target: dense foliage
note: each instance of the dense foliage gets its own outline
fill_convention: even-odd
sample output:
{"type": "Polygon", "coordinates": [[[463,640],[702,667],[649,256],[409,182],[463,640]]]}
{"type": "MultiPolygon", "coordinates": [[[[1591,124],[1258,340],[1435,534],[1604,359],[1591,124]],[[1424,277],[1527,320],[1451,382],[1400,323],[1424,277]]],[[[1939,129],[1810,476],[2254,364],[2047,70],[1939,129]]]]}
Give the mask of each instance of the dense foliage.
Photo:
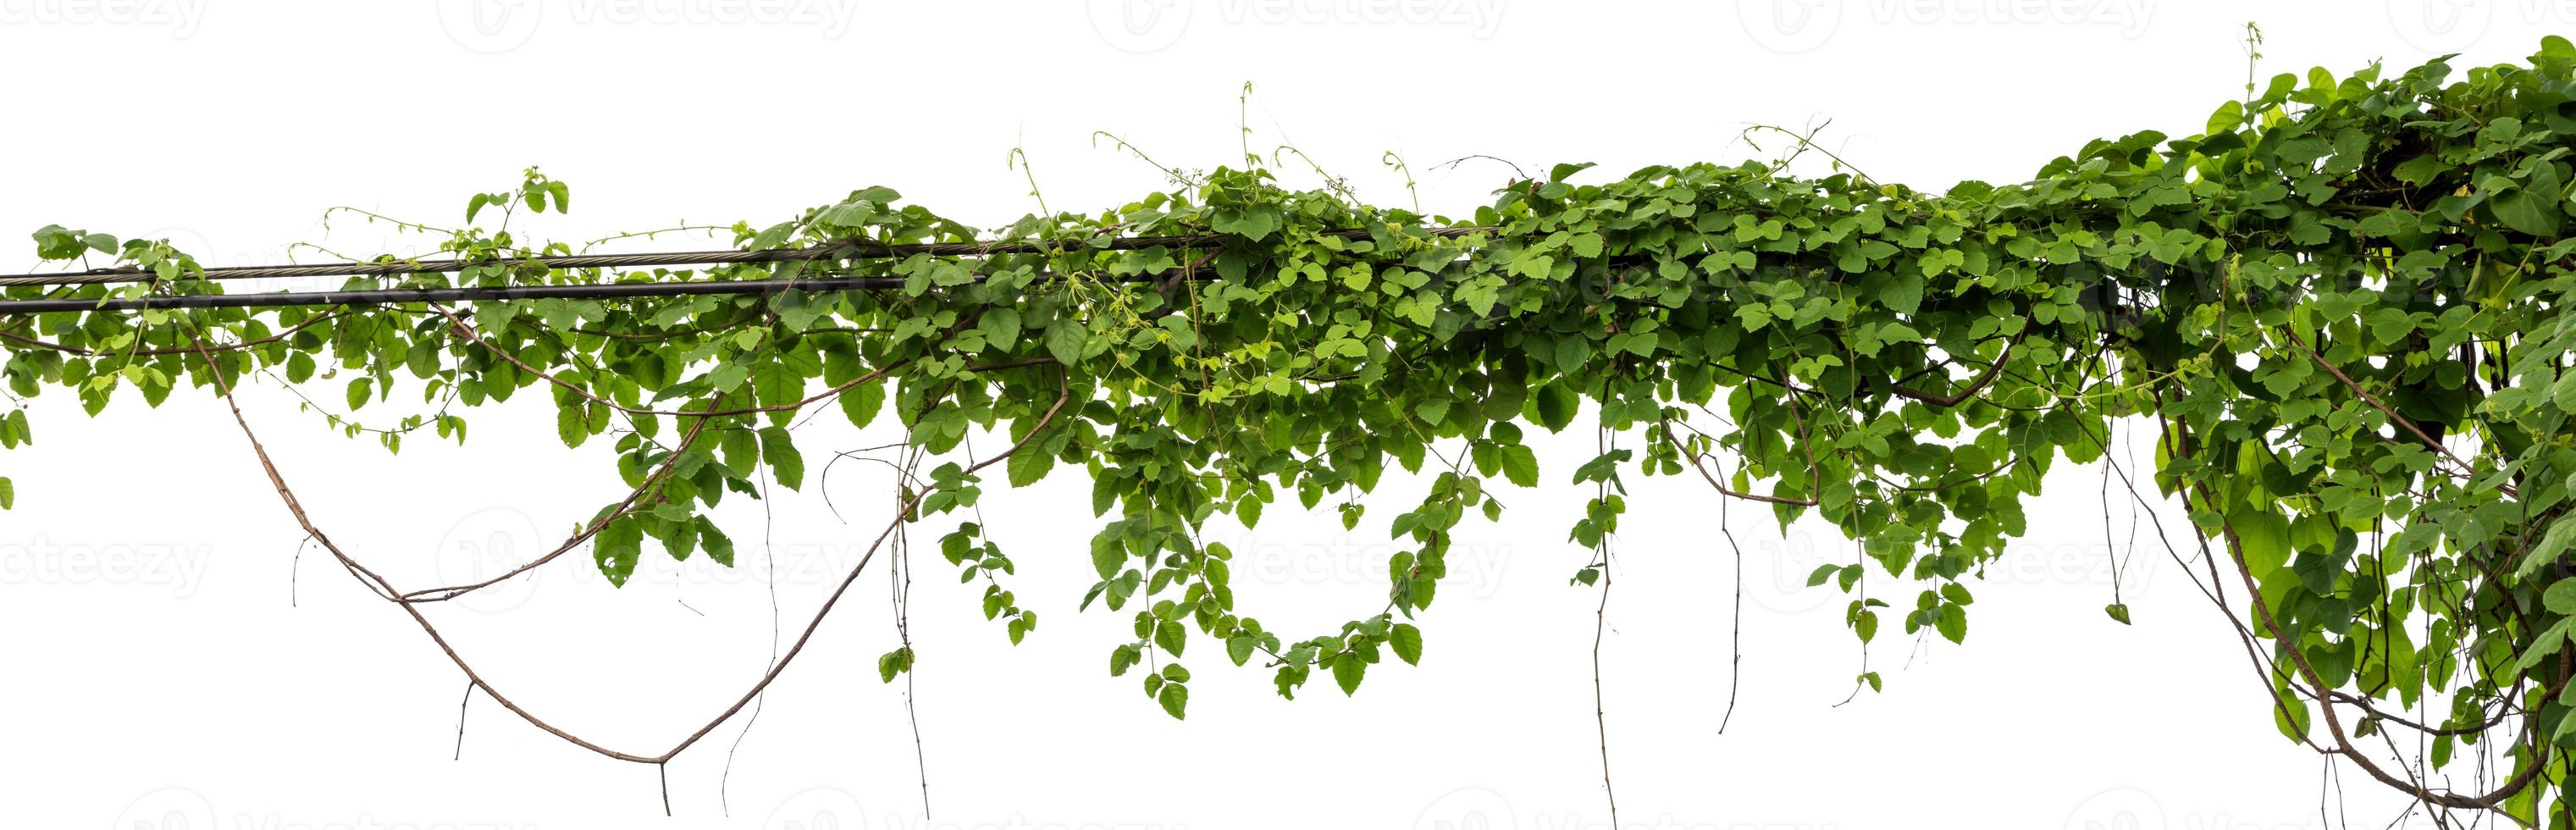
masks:
{"type": "MultiPolygon", "coordinates": [[[[1600,429],[1606,452],[1567,474],[1593,493],[1571,538],[1599,551],[1641,476],[1688,476],[1792,518],[1815,514],[1861,541],[1867,560],[1815,574],[1852,595],[1845,620],[1865,642],[1889,624],[1964,639],[1972,577],[2027,525],[2023,507],[2053,465],[2101,460],[2123,422],[2152,431],[2155,486],[2187,504],[2216,598],[2257,648],[2283,730],[2439,807],[2492,807],[2539,821],[2576,748],[2576,569],[2567,564],[2576,382],[2563,310],[2576,277],[2567,193],[2576,138],[2576,46],[2552,37],[2527,65],[2283,76],[2216,111],[2202,136],[2125,135],[2048,163],[2031,182],[1924,192],[1850,170],[1804,179],[1763,164],[1652,167],[1593,184],[1577,164],[1507,187],[1448,236],[1451,219],[1361,204],[1340,189],[1288,190],[1259,165],[1174,175],[1175,188],[1099,214],[1044,214],[983,233],[873,187],[768,228],[736,227],[744,250],[844,243],[1044,241],[1055,253],[851,258],[678,271],[552,270],[523,258],[553,251],[472,222],[568,206],[569,189],[532,171],[518,191],[477,195],[442,249],[489,265],[356,285],[427,286],[880,275],[903,279],[900,290],[291,309],[53,313],[0,321],[14,398],[62,385],[95,412],[126,388],[157,405],[175,388],[270,373],[304,385],[335,371],[350,410],[379,405],[407,385],[433,408],[377,435],[390,448],[420,428],[463,440],[462,409],[530,393],[552,401],[565,442],[610,441],[632,495],[603,508],[581,534],[610,580],[624,581],[648,549],[731,562],[733,543],[701,511],[768,478],[791,489],[809,482],[792,419],[807,404],[830,404],[856,425],[893,417],[931,457],[908,520],[941,523],[941,551],[966,579],[990,582],[983,611],[1017,641],[1039,621],[1007,587],[1012,560],[969,519],[984,488],[1080,468],[1104,522],[1088,548],[1099,579],[1081,604],[1134,615],[1135,640],[1113,646],[1109,666],[1180,717],[1193,664],[1259,662],[1291,697],[1320,673],[1347,694],[1388,657],[1416,660],[1453,527],[1500,513],[1499,485],[1541,485],[1527,430],[1600,429]],[[1198,536],[1221,513],[1251,525],[1284,497],[1356,518],[1390,464],[1435,476],[1429,495],[1395,518],[1386,606],[1318,637],[1272,631],[1234,601],[1225,549],[1198,536]],[[2461,753],[2508,762],[2479,792],[2428,782],[2461,753]],[[2429,744],[2429,764],[2368,759],[2381,731],[2429,744]],[[1112,238],[1212,234],[1206,246],[1111,250],[1112,238]],[[960,446],[979,427],[1005,431],[1014,451],[974,458],[960,446]]],[[[35,235],[44,258],[110,257],[161,271],[150,285],[8,288],[9,299],[220,291],[167,244],[49,228],[35,235]]],[[[0,419],[0,445],[31,440],[24,404],[0,419]]],[[[910,664],[908,648],[881,664],[890,678],[910,664]]],[[[1594,582],[1601,560],[1568,566],[1594,582]]]]}

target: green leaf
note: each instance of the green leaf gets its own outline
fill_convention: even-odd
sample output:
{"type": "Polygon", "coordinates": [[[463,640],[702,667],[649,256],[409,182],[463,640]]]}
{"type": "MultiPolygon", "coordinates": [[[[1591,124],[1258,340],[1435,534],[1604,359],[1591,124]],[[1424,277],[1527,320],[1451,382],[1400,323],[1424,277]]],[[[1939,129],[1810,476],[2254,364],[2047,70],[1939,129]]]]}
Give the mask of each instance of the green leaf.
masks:
{"type": "Polygon", "coordinates": [[[804,465],[801,455],[794,445],[787,430],[779,426],[768,426],[758,431],[762,458],[772,467],[777,482],[791,490],[800,490],[803,482],[804,465]]]}
{"type": "Polygon", "coordinates": [[[2576,616],[2576,579],[2562,579],[2551,584],[2544,594],[2544,605],[2551,612],[2566,616],[2576,616]]]}
{"type": "Polygon", "coordinates": [[[1175,719],[1185,719],[1185,713],[1188,697],[1187,687],[1181,683],[1171,682],[1163,685],[1157,696],[1157,700],[1163,710],[1175,719]]]}
{"type": "Polygon", "coordinates": [[[884,381],[871,381],[845,391],[838,396],[838,404],[846,417],[854,427],[865,429],[877,415],[886,397],[884,381]]]}
{"type": "Polygon", "coordinates": [[[0,477],[0,510],[14,509],[15,497],[14,483],[8,477],[0,477]]]}
{"type": "Polygon", "coordinates": [[[440,367],[440,355],[438,349],[430,342],[424,339],[413,343],[406,353],[406,366],[417,378],[426,379],[436,376],[440,367]]]}
{"type": "Polygon", "coordinates": [[[1000,348],[1010,348],[1017,340],[1023,327],[1019,311],[1008,307],[999,307],[985,312],[977,321],[978,329],[984,333],[987,343],[1000,348]]]}
{"type": "Polygon", "coordinates": [[[2553,238],[2557,235],[2562,219],[2552,197],[2526,188],[2518,188],[2493,197],[2487,203],[2498,219],[2515,230],[2538,237],[2553,238]]]}
{"type": "Polygon", "coordinates": [[[1538,422],[1552,432],[1560,432],[1571,423],[1578,410],[1579,398],[1576,392],[1564,383],[1551,383],[1539,388],[1531,398],[1538,422]]]}
{"type": "Polygon", "coordinates": [[[2215,134],[2233,131],[2245,122],[2245,109],[2241,101],[2227,100],[2209,117],[2205,127],[2205,133],[2215,134]]]}
{"type": "Polygon", "coordinates": [[[1912,315],[1919,311],[1924,289],[1924,279],[1919,273],[1904,273],[1888,281],[1879,297],[1880,304],[1886,308],[1902,314],[1912,315]]]}
{"type": "Polygon", "coordinates": [[[2105,609],[2110,618],[2124,625],[2132,624],[2129,607],[2124,603],[2115,603],[2107,605],[2105,609]]]}
{"type": "Polygon", "coordinates": [[[1331,670],[1337,685],[1348,696],[1352,696],[1361,683],[1368,664],[1354,654],[1343,654],[1333,660],[1331,670]]]}
{"type": "Polygon", "coordinates": [[[1505,445],[1501,450],[1501,467],[1507,479],[1513,484],[1523,487],[1536,487],[1539,480],[1539,467],[1532,448],[1522,444],[1505,445]]]}
{"type": "Polygon", "coordinates": [[[640,522],[632,517],[619,517],[600,530],[593,538],[594,555],[598,568],[610,581],[612,585],[621,587],[631,576],[640,559],[643,535],[640,522]]]}
{"type": "Polygon", "coordinates": [[[586,407],[580,401],[558,406],[557,421],[559,439],[568,447],[580,447],[590,436],[586,407]]]}
{"type": "Polygon", "coordinates": [[[1009,483],[1015,487],[1024,487],[1035,483],[1043,478],[1054,466],[1055,458],[1036,447],[1024,447],[1010,456],[1005,462],[1009,483]]]}
{"type": "Polygon", "coordinates": [[[732,540],[727,536],[704,514],[699,514],[694,518],[700,545],[705,549],[712,560],[725,567],[732,567],[735,562],[735,549],[732,540]]]}
{"type": "Polygon", "coordinates": [[[1934,622],[1936,630],[1946,639],[1954,643],[1961,643],[1964,639],[1967,629],[1967,620],[1964,608],[1951,604],[1942,604],[1937,610],[1934,622]]]}
{"type": "Polygon", "coordinates": [[[1418,665],[1421,654],[1422,644],[1421,635],[1418,628],[1410,624],[1399,623],[1393,626],[1389,635],[1389,645],[1397,657],[1410,665],[1418,665]]]}
{"type": "Polygon", "coordinates": [[[1245,665],[1255,649],[1257,642],[1251,635],[1240,634],[1227,639],[1228,658],[1237,666],[1245,665]]]}
{"type": "Polygon", "coordinates": [[[1114,578],[1123,567],[1126,559],[1126,552],[1123,546],[1116,538],[1104,533],[1094,536],[1091,546],[1091,557],[1097,573],[1104,580],[1114,578]]]}
{"type": "Polygon", "coordinates": [[[890,684],[896,677],[909,669],[912,663],[912,653],[908,646],[883,654],[876,663],[882,682],[890,684]]]}
{"type": "Polygon", "coordinates": [[[1070,367],[1079,365],[1087,340],[1087,333],[1081,325],[1069,319],[1056,319],[1045,328],[1044,343],[1051,356],[1062,365],[1070,367]]]}
{"type": "MultiPolygon", "coordinates": [[[[760,407],[785,407],[797,403],[803,396],[803,378],[782,364],[773,362],[761,365],[754,372],[755,395],[760,407]]],[[[773,424],[785,424],[797,413],[789,409],[775,409],[767,413],[773,424]]]]}

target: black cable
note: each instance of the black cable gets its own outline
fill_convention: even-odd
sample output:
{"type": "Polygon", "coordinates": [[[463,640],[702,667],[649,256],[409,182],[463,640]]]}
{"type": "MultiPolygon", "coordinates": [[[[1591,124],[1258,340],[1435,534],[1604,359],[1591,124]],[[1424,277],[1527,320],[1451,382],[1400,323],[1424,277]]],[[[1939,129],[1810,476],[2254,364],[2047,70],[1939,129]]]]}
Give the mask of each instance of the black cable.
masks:
{"type": "MultiPolygon", "coordinates": [[[[306,292],[281,292],[220,295],[170,295],[125,299],[68,299],[0,300],[0,315],[90,311],[125,311],[147,309],[365,305],[388,303],[453,302],[541,299],[588,299],[709,295],[769,294],[790,291],[812,292],[903,288],[908,279],[899,277],[838,278],[678,282],[660,282],[306,292]]],[[[1118,283],[1161,282],[1174,278],[1174,272],[1099,278],[1118,283]]],[[[1196,279],[1212,279],[1212,269],[1198,269],[1196,279]]]]}
{"type": "MultiPolygon", "coordinates": [[[[203,269],[203,278],[211,280],[332,276],[380,276],[461,271],[471,267],[534,264],[553,269],[605,268],[743,263],[748,264],[845,259],[896,259],[923,254],[938,256],[977,256],[1131,250],[1159,247],[1207,247],[1240,238],[1222,235],[1095,237],[1085,240],[891,244],[862,240],[851,240],[813,247],[756,251],[731,250],[663,253],[543,256],[504,260],[436,260],[369,263],[338,263],[213,267],[203,269]]],[[[0,275],[0,287],[69,285],[146,282],[158,279],[151,269],[128,267],[71,272],[0,275]]],[[[1423,229],[1430,237],[1448,238],[1495,230],[1491,227],[1443,227],[1423,229]]],[[[1321,235],[1348,239],[1368,236],[1368,229],[1329,230],[1321,235]]]]}

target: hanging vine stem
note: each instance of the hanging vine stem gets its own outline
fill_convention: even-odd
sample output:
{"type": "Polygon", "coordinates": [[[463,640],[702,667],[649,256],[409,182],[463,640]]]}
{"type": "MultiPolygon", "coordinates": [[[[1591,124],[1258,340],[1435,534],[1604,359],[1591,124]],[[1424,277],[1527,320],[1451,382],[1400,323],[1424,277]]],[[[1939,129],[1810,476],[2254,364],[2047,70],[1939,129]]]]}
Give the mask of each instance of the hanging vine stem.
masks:
{"type": "Polygon", "coordinates": [[[1731,602],[1729,684],[1727,703],[1717,731],[1721,736],[1729,726],[1738,701],[1740,690],[1742,652],[1741,641],[1744,596],[1743,587],[1743,551],[1729,524],[1731,504],[1722,498],[1718,504],[1721,536],[1725,539],[1732,554],[1733,568],[1733,598],[1731,602]]]}
{"type": "MultiPolygon", "coordinates": [[[[889,570],[890,599],[903,660],[902,673],[905,684],[903,692],[906,718],[915,745],[916,765],[925,820],[932,816],[925,755],[916,705],[915,685],[917,658],[909,632],[909,596],[912,578],[910,559],[911,549],[908,532],[899,531],[895,544],[896,555],[889,570]]],[[[898,513],[905,509],[903,494],[911,487],[922,456],[917,444],[907,440],[907,450],[902,467],[894,473],[898,513]]]]}
{"type": "MultiPolygon", "coordinates": [[[[1612,584],[1611,527],[1599,528],[1599,540],[1597,544],[1600,596],[1596,605],[1596,621],[1591,653],[1592,682],[1595,701],[1595,712],[1604,790],[1612,827],[1618,827],[1618,805],[1612,780],[1606,720],[1606,706],[1602,682],[1601,652],[1606,631],[1606,608],[1612,584]]],[[[1596,486],[1595,516],[1616,516],[1616,508],[1611,507],[1611,490],[1615,477],[1603,478],[1596,486]]],[[[1596,432],[1596,449],[1600,455],[1607,456],[1616,451],[1615,434],[1605,427],[1596,432]]]]}
{"type": "MultiPolygon", "coordinates": [[[[888,539],[907,519],[900,512],[875,539],[824,603],[788,651],[736,702],[668,750],[653,756],[625,753],[593,743],[549,723],[510,699],[474,670],[438,630],[391,582],[351,558],[311,521],[242,413],[224,369],[208,350],[202,353],[209,381],[215,385],[277,493],[297,522],[354,576],[403,609],[469,680],[502,706],[539,729],[578,746],[610,758],[662,766],[739,712],[762,692],[798,657],[845,592],[888,539]]],[[[1006,459],[1040,433],[1071,397],[1070,386],[1061,385],[1056,400],[1029,433],[1008,449],[967,469],[968,473],[1006,459]]],[[[917,507],[924,494],[918,492],[904,499],[905,513],[917,507]]],[[[457,596],[491,583],[458,589],[457,596]]],[[[664,799],[667,812],[667,786],[664,799]]]]}
{"type": "MultiPolygon", "coordinates": [[[[763,513],[762,551],[764,584],[769,606],[772,628],[768,661],[772,665],[778,661],[781,632],[780,609],[777,594],[777,570],[775,564],[774,515],[771,503],[768,478],[761,478],[758,484],[763,513]]],[[[744,725],[728,750],[719,785],[720,812],[729,817],[729,792],[730,770],[743,742],[765,708],[766,694],[764,690],[754,701],[753,709],[746,717],[744,725]]]]}
{"type": "MultiPolygon", "coordinates": [[[[1459,522],[1504,511],[1489,482],[1542,482],[1526,426],[1562,433],[1590,412],[1605,435],[1574,481],[1600,485],[1575,537],[1604,569],[1623,474],[1698,475],[1722,498],[1763,503],[1783,526],[1813,515],[1853,540],[1856,557],[1809,575],[1840,590],[1862,655],[1851,698],[1882,687],[1869,650],[1884,610],[1920,647],[1966,638],[1970,587],[2030,527],[2028,508],[2056,463],[2107,463],[2142,507],[2147,481],[2193,508],[2196,560],[2163,544],[2230,622],[2289,739],[2341,755],[2399,718],[2457,734],[2417,735],[2433,761],[2375,771],[2425,797],[2455,746],[2473,746],[2477,783],[2526,786],[2500,803],[2462,792],[2421,799],[2428,811],[2564,806],[2555,710],[2533,697],[2576,671],[2576,523],[2557,484],[2576,471],[2569,439],[2576,249],[2565,201],[2576,128],[2547,104],[2576,79],[2576,43],[2553,37],[2522,64],[2286,76],[2215,111],[2199,136],[2143,132],[2086,144],[2015,185],[1962,184],[1936,194],[1865,176],[1837,157],[1834,175],[1807,179],[1761,163],[1664,165],[1597,179],[1578,163],[1526,171],[1463,221],[1358,203],[1333,187],[1290,191],[1270,169],[1163,170],[1175,186],[1122,205],[977,230],[874,186],[763,228],[737,223],[731,252],[568,259],[570,246],[512,239],[510,217],[566,209],[569,188],[530,169],[517,188],[472,194],[461,229],[437,229],[439,260],[208,270],[166,244],[48,226],[32,237],[44,262],[114,261],[101,272],[0,277],[0,378],[19,407],[0,413],[0,449],[29,441],[27,399],[63,387],[93,414],[128,386],[155,405],[193,378],[227,397],[245,376],[345,381],[352,424],[408,374],[438,414],[404,424],[463,441],[463,410],[541,388],[567,446],[612,440],[626,495],[517,575],[587,542],[613,584],[632,574],[648,534],[672,555],[732,559],[732,542],[706,512],[725,494],[807,482],[794,434],[818,403],[864,430],[889,403],[926,457],[944,456],[972,429],[1009,429],[1026,452],[902,472],[916,500],[870,546],[909,549],[908,524],[973,504],[976,472],[997,466],[1018,487],[1073,469],[1093,482],[1090,604],[1137,614],[1137,637],[1110,655],[1173,718],[1187,712],[1189,638],[1246,667],[1257,655],[1291,698],[1319,669],[1349,694],[1386,652],[1412,664],[1459,522]],[[1396,519],[1384,610],[1301,642],[1284,639],[1234,605],[1228,552],[1199,532],[1220,514],[1249,526],[1285,495],[1356,518],[1395,468],[1431,479],[1432,493],[1396,519]],[[221,279],[317,273],[399,278],[408,294],[225,295],[221,279]],[[2167,434],[2135,473],[2114,459],[2112,419],[2151,415],[2167,434]],[[2242,582],[2268,620],[2237,617],[2228,584],[2242,582]],[[2361,719],[2312,729],[2308,705],[2361,719]],[[428,292],[471,299],[470,312],[418,302],[428,292]],[[1627,431],[1645,432],[1643,452],[1609,449],[1627,431]],[[1693,408],[1727,426],[1716,435],[1690,427],[1693,408]]],[[[420,608],[492,583],[400,591],[316,532],[235,406],[235,417],[300,526],[365,588],[400,606],[489,694],[420,608]]],[[[1016,642],[1035,622],[996,582],[985,600],[1016,642]]],[[[1009,563],[988,540],[951,561],[991,572],[1009,563]]],[[[754,690],[716,723],[749,706],[812,635],[812,622],[754,690]]]]}
{"type": "Polygon", "coordinates": [[[467,708],[470,703],[475,684],[468,682],[460,702],[457,726],[457,735],[454,751],[451,760],[461,760],[461,748],[465,735],[467,708]]]}

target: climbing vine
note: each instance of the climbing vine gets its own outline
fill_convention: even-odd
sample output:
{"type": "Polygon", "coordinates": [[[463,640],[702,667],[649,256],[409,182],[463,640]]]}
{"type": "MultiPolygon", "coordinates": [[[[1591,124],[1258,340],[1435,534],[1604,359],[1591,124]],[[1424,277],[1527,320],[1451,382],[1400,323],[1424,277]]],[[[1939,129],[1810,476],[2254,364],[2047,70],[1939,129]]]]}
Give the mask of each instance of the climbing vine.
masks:
{"type": "MultiPolygon", "coordinates": [[[[1188,712],[1192,667],[1259,665],[1291,699],[1321,676],[1347,695],[1392,659],[1418,661],[1459,523],[1498,518],[1506,489],[1572,482],[1590,493],[1569,539],[1590,552],[1573,579],[1603,591],[1628,488],[1660,476],[1842,528],[1864,553],[1809,580],[1851,594],[1843,620],[1864,645],[1892,626],[1964,641],[1974,578],[2026,529],[2025,502],[2056,464],[2111,464],[2134,499],[2179,498],[2191,520],[2182,560],[2242,637],[2282,733],[2411,796],[2430,812],[2494,810],[2525,824],[2576,827],[2563,794],[2576,741],[2576,520],[2567,515],[2576,472],[2576,379],[2566,307],[2576,280],[2569,171],[2576,142],[2576,46],[2554,36],[2524,65],[2282,75],[2217,109],[2199,136],[2140,133],[2094,142],[2014,185],[1963,182],[1939,194],[1874,179],[1836,157],[1826,177],[1792,177],[1781,162],[1648,167],[1614,180],[1561,164],[1457,219],[1359,203],[1342,185],[1291,190],[1254,155],[1208,172],[1166,169],[1172,188],[1098,214],[1041,213],[999,229],[973,229],[874,186],[774,225],[730,229],[745,261],[686,268],[553,267],[573,246],[514,237],[511,216],[570,209],[570,188],[531,169],[516,189],[472,195],[457,227],[410,224],[462,266],[353,276],[350,290],[879,278],[863,289],[205,308],[172,299],[222,293],[220,277],[170,245],[50,226],[34,234],[39,256],[134,279],[8,286],[0,299],[98,301],[93,308],[0,315],[9,401],[0,447],[34,440],[24,399],[60,386],[94,414],[123,394],[157,406],[182,384],[226,397],[247,381],[336,386],[334,426],[396,450],[416,432],[464,442],[469,410],[524,394],[551,402],[565,444],[610,443],[625,487],[557,548],[492,581],[402,590],[337,550],[263,451],[264,470],[311,538],[437,638],[422,610],[583,550],[617,584],[651,551],[733,564],[735,542],[705,512],[728,497],[813,483],[793,426],[812,408],[865,425],[894,418],[908,435],[907,486],[879,544],[909,524],[934,528],[940,559],[985,590],[981,612],[1017,644],[1040,623],[1009,587],[1014,564],[974,512],[985,489],[1077,469],[1093,483],[1088,612],[1133,615],[1133,640],[1110,645],[1107,665],[1176,719],[1188,712]],[[1394,517],[1385,600],[1331,631],[1275,632],[1235,600],[1227,548],[1201,538],[1212,520],[1256,524],[1283,499],[1357,523],[1390,465],[1430,477],[1429,494],[1394,517]],[[1573,429],[1589,410],[1602,452],[1572,471],[1542,474],[1529,432],[1573,429]],[[2107,453],[2122,428],[2151,440],[2155,469],[2130,472],[2107,453]],[[989,430],[1009,443],[979,458],[967,441],[989,430]],[[400,393],[421,409],[376,421],[400,393]]],[[[477,686],[537,726],[612,758],[661,764],[739,711],[802,651],[828,603],[745,698],[667,753],[627,753],[592,744],[511,703],[438,639],[477,686]]],[[[914,665],[909,642],[878,663],[889,682],[914,665]]],[[[1823,151],[1790,134],[1788,156],[1823,151]]],[[[1854,686],[1884,684],[1864,662],[1854,686]]]]}

